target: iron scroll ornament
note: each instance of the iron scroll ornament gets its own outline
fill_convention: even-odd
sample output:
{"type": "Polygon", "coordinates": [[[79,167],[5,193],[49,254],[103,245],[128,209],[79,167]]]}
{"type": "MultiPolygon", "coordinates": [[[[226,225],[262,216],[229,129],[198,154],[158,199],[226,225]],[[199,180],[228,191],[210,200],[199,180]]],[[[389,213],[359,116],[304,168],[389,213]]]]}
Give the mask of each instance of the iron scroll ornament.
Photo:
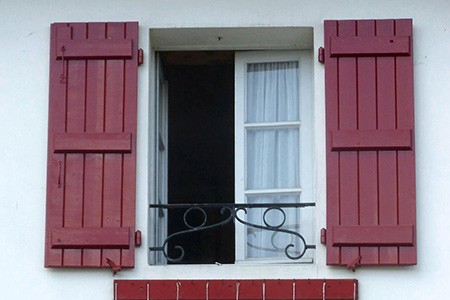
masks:
{"type": "Polygon", "coordinates": [[[183,235],[219,227],[235,221],[252,228],[286,234],[298,239],[303,246],[301,251],[296,255],[291,255],[290,250],[296,246],[291,242],[283,248],[287,258],[291,260],[297,260],[303,257],[308,249],[316,249],[315,245],[308,244],[303,236],[299,233],[292,230],[282,228],[286,220],[286,212],[282,209],[291,208],[315,207],[315,203],[275,203],[253,204],[211,204],[165,204],[150,205],[149,207],[161,210],[165,210],[185,208],[186,210],[183,215],[183,222],[187,229],[170,234],[166,238],[161,246],[149,247],[149,251],[160,251],[169,262],[174,263],[180,262],[185,257],[185,251],[183,247],[179,245],[172,246],[180,253],[177,257],[170,257],[167,250],[169,241],[173,240],[177,237],[183,235]],[[251,208],[261,208],[265,209],[263,215],[262,224],[256,224],[248,222],[239,217],[238,213],[242,212],[246,215],[251,208]],[[205,208],[220,208],[220,213],[226,217],[222,221],[212,224],[207,225],[208,217],[205,208]],[[275,210],[282,214],[282,220],[277,224],[270,224],[267,220],[267,214],[275,210]],[[202,218],[197,225],[189,224],[189,215],[194,212],[199,212],[202,218]]]}

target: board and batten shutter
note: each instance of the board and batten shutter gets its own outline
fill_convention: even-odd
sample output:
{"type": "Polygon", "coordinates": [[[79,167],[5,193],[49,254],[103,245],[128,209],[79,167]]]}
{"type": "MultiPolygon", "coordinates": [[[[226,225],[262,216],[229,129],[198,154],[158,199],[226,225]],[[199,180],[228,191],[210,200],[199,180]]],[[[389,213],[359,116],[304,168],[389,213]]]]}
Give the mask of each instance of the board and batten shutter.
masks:
{"type": "Polygon", "coordinates": [[[327,169],[327,219],[326,240],[328,265],[345,265],[353,269],[358,265],[412,265],[416,263],[415,155],[414,146],[412,20],[408,19],[392,20],[330,20],[324,22],[325,52],[326,119],[327,169]]]}
{"type": "Polygon", "coordinates": [[[109,23],[55,23],[51,25],[49,113],[46,222],[46,240],[45,267],[113,267],[116,271],[122,267],[134,267],[136,152],[137,84],[138,50],[138,22],[109,23]]]}

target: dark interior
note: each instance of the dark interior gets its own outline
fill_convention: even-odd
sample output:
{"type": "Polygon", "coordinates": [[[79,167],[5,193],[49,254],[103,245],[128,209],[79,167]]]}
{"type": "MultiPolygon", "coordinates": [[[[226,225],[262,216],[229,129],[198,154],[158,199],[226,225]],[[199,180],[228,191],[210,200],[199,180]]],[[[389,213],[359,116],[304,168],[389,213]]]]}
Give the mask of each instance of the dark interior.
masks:
{"type": "MultiPolygon", "coordinates": [[[[197,51],[195,52],[160,52],[164,73],[169,85],[169,121],[168,200],[170,204],[183,203],[234,203],[234,53],[227,51],[197,51]]],[[[226,225],[213,229],[184,235],[169,243],[169,257],[178,257],[180,253],[173,247],[177,245],[184,247],[185,255],[182,264],[235,263],[234,243],[234,224],[231,222],[226,225]]],[[[169,212],[169,234],[187,229],[183,220],[184,210],[179,209],[169,212]]],[[[227,215],[222,215],[219,209],[207,209],[207,225],[217,223],[225,219],[227,215]]],[[[188,215],[188,222],[194,226],[201,224],[204,217],[197,210],[188,215]]]]}

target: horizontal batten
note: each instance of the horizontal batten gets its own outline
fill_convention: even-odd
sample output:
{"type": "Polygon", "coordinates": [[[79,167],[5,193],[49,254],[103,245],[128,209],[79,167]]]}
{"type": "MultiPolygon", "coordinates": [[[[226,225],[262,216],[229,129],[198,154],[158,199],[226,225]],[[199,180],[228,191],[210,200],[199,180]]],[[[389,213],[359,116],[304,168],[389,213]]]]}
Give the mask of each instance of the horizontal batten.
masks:
{"type": "Polygon", "coordinates": [[[245,195],[255,195],[274,194],[297,194],[301,193],[301,189],[299,188],[294,188],[290,189],[271,189],[251,190],[247,190],[245,191],[245,195]]]}
{"type": "Polygon", "coordinates": [[[131,133],[58,133],[54,135],[54,152],[57,153],[131,153],[131,133]]]}
{"type": "Polygon", "coordinates": [[[109,39],[87,40],[83,40],[57,39],[57,59],[79,59],[128,59],[132,58],[132,40],[128,39],[118,40],[109,39]]]}
{"type": "Polygon", "coordinates": [[[51,230],[51,247],[54,249],[127,249],[130,247],[130,228],[63,228],[51,230]]]}
{"type": "Polygon", "coordinates": [[[335,246],[414,246],[414,227],[411,225],[407,226],[401,225],[394,225],[390,226],[332,226],[332,245],[335,246]]]}
{"type": "Polygon", "coordinates": [[[410,56],[410,37],[406,36],[375,36],[371,37],[330,37],[330,53],[331,57],[348,56],[410,56]]]}
{"type": "Polygon", "coordinates": [[[399,129],[395,130],[391,130],[333,130],[332,132],[331,143],[332,151],[344,151],[367,150],[412,150],[412,130],[408,129],[399,129]]]}
{"type": "Polygon", "coordinates": [[[298,127],[301,125],[301,121],[294,121],[290,122],[276,122],[256,123],[246,123],[243,127],[250,129],[260,129],[281,128],[294,127],[298,127]]]}

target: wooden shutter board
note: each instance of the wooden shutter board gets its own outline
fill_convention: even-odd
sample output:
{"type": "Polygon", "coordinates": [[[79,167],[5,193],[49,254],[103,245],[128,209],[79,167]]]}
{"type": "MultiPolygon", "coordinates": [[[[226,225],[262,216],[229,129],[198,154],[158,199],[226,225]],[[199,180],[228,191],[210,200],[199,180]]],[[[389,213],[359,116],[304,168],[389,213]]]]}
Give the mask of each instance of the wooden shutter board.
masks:
{"type": "MultiPolygon", "coordinates": [[[[390,130],[394,129],[407,130],[413,128],[412,81],[412,48],[410,56],[382,57],[348,57],[330,58],[329,37],[336,36],[369,35],[374,32],[380,36],[412,36],[411,20],[365,20],[363,21],[325,21],[325,27],[326,76],[327,119],[327,227],[333,224],[348,225],[397,225],[415,224],[414,171],[414,142],[412,133],[412,151],[372,151],[370,148],[356,152],[356,164],[349,157],[352,151],[348,151],[349,156],[341,151],[331,154],[331,130],[355,130],[354,125],[359,130],[371,130],[375,128],[390,130]],[[341,119],[347,114],[341,112],[342,108],[358,112],[356,125],[352,115],[343,123],[341,119]],[[407,111],[398,112],[400,105],[400,89],[409,94],[402,105],[407,111]],[[352,91],[339,91],[347,88],[357,90],[356,109],[349,105],[354,97],[352,91]],[[356,86],[346,82],[346,78],[354,78],[352,72],[345,70],[347,68],[355,70],[357,77],[356,86]],[[409,157],[405,160],[406,168],[399,162],[402,156],[409,157]],[[409,27],[409,32],[400,30],[401,24],[409,27]],[[376,72],[362,75],[371,68],[376,68],[376,72]],[[405,119],[404,125],[400,125],[400,118],[405,119]],[[357,196],[356,199],[351,195],[354,191],[357,196]],[[396,82],[407,82],[407,84],[396,84],[396,82]],[[401,196],[403,188],[406,197],[401,196]],[[406,221],[401,221],[401,214],[406,221]],[[355,204],[357,213],[355,218],[355,204]]],[[[360,256],[360,265],[395,264],[414,264],[416,260],[415,247],[348,247],[333,247],[327,244],[327,264],[348,265],[360,256]],[[410,258],[402,258],[398,251],[408,252],[410,258]]],[[[328,240],[331,240],[331,230],[327,230],[328,240]]]]}
{"type": "MultiPolygon", "coordinates": [[[[411,51],[410,42],[410,36],[397,36],[393,35],[389,36],[374,36],[374,33],[367,36],[361,36],[361,32],[365,29],[363,25],[362,31],[358,31],[358,37],[331,37],[330,50],[332,57],[347,56],[355,57],[366,56],[374,57],[375,56],[409,56],[411,51]]],[[[360,21],[358,22],[361,24],[364,22],[360,21]]]]}
{"type": "MultiPolygon", "coordinates": [[[[331,152],[331,137],[330,130],[338,128],[338,114],[333,112],[338,112],[338,100],[336,91],[338,87],[338,66],[337,59],[330,59],[326,61],[325,83],[326,105],[326,126],[327,130],[326,139],[327,154],[326,158],[327,172],[327,216],[326,214],[327,224],[340,224],[339,187],[339,160],[340,152],[331,152]]],[[[325,49],[325,58],[330,57],[330,39],[328,37],[337,35],[337,21],[326,20],[324,23],[325,49]]],[[[340,248],[327,246],[326,259],[328,264],[340,264],[340,248]]],[[[331,240],[331,234],[328,229],[326,239],[331,240]]]]}
{"type": "MultiPolygon", "coordinates": [[[[413,151],[408,153],[403,151],[398,151],[398,164],[403,167],[399,169],[398,178],[398,206],[399,210],[398,223],[402,225],[407,224],[416,224],[416,204],[415,185],[410,183],[415,183],[415,151],[413,146],[413,151]]],[[[396,82],[402,82],[403,84],[398,85],[396,93],[397,95],[397,105],[404,108],[401,114],[397,115],[397,128],[414,128],[414,97],[413,93],[414,89],[413,82],[413,53],[411,48],[411,56],[396,60],[396,69],[403,72],[397,72],[396,77],[396,82]]],[[[416,245],[413,247],[399,247],[399,264],[415,264],[417,261],[417,254],[416,245]]],[[[413,37],[412,21],[407,20],[397,20],[395,29],[397,35],[407,35],[411,36],[411,46],[413,37]]],[[[416,241],[416,233],[414,230],[414,237],[416,241]]]]}
{"type": "Polygon", "coordinates": [[[54,152],[57,153],[131,153],[131,133],[90,133],[77,133],[56,133],[54,137],[54,152]]]}
{"type": "MultiPolygon", "coordinates": [[[[134,247],[132,234],[130,234],[130,248],[122,251],[118,249],[111,250],[93,249],[51,249],[50,229],[63,227],[66,223],[89,227],[102,227],[106,224],[117,225],[130,228],[130,232],[134,232],[135,204],[135,149],[137,82],[137,42],[138,23],[77,23],[65,24],[52,24],[51,75],[50,114],[56,110],[51,107],[55,106],[60,113],[56,118],[59,124],[67,125],[71,132],[82,132],[93,133],[112,132],[123,133],[123,123],[132,124],[127,127],[127,132],[131,133],[131,154],[100,154],[96,153],[74,154],[49,154],[47,219],[46,266],[59,267],[109,267],[105,258],[109,258],[122,267],[134,267],[134,247]],[[121,88],[117,92],[104,78],[115,71],[107,69],[109,62],[94,59],[82,60],[56,60],[56,39],[72,38],[87,36],[94,39],[106,39],[113,31],[117,37],[125,38],[125,30],[129,31],[129,38],[133,39],[133,58],[119,63],[121,71],[119,77],[124,79],[126,69],[126,84],[115,79],[109,79],[110,84],[115,83],[121,88]],[[79,110],[66,112],[66,102],[71,104],[69,97],[65,102],[66,86],[72,86],[83,81],[87,83],[85,89],[81,88],[82,93],[79,110]],[[114,118],[104,114],[114,115],[117,111],[107,109],[112,99],[128,99],[126,103],[122,102],[115,106],[128,111],[127,117],[120,113],[117,128],[112,122],[109,126],[103,121],[118,122],[114,118]],[[69,181],[68,191],[64,181],[59,189],[52,186],[50,178],[58,178],[58,161],[62,161],[61,166],[62,178],[69,181]],[[105,168],[111,173],[114,169],[114,164],[106,166],[105,162],[109,156],[111,160],[118,159],[119,176],[105,176],[105,168]],[[105,186],[111,186],[117,194],[112,201],[107,200],[105,214],[105,186]],[[62,63],[67,64],[67,84],[61,84],[59,76],[62,72],[62,63]],[[76,197],[58,197],[54,191],[61,193],[64,189],[65,195],[78,191],[76,197]],[[79,77],[74,77],[74,70],[78,62],[82,68],[79,77]],[[81,168],[73,163],[77,158],[81,163],[81,168]],[[55,96],[53,90],[64,89],[55,96]],[[75,218],[64,222],[66,217],[75,218]],[[65,165],[69,157],[69,166],[65,165]],[[125,181],[128,186],[122,187],[125,181]],[[124,89],[132,91],[124,93],[124,89]],[[72,124],[77,124],[79,130],[72,124]],[[113,181],[106,183],[107,179],[113,181]],[[61,156],[60,160],[54,159],[61,156]],[[125,157],[129,160],[126,164],[125,157]],[[121,178],[128,175],[126,179],[121,178]]],[[[61,132],[60,127],[51,124],[55,123],[50,117],[49,124],[49,145],[53,145],[53,132],[61,132]]],[[[72,92],[67,95],[77,94],[72,92]]]]}
{"type": "MultiPolygon", "coordinates": [[[[391,200],[396,198],[397,192],[396,180],[397,166],[396,151],[384,151],[379,153],[379,162],[378,166],[379,178],[379,224],[382,225],[392,225],[397,224],[397,204],[391,200]]],[[[386,129],[395,128],[396,117],[395,112],[396,103],[392,100],[395,99],[395,75],[394,73],[395,57],[381,57],[377,59],[377,79],[378,111],[378,123],[380,129],[386,129]]],[[[379,258],[380,264],[393,264],[397,262],[398,258],[398,251],[397,247],[380,247],[380,251],[379,258]]],[[[376,30],[378,35],[390,36],[394,34],[394,20],[383,20],[376,23],[376,30]]]]}
{"type": "MultiPolygon", "coordinates": [[[[359,153],[358,173],[360,182],[367,183],[359,186],[359,198],[360,196],[359,206],[360,224],[366,226],[377,225],[378,221],[378,214],[376,214],[378,202],[378,193],[377,188],[378,180],[376,172],[373,172],[377,165],[377,151],[363,151],[359,153]]],[[[369,71],[374,69],[376,65],[376,58],[372,57],[360,57],[357,59],[358,77],[358,101],[362,104],[358,106],[358,130],[373,130],[377,128],[376,86],[375,73],[369,71]]],[[[374,264],[378,263],[378,249],[373,247],[360,247],[359,253],[361,257],[360,263],[365,264],[374,264]]],[[[356,22],[357,28],[358,36],[367,37],[373,36],[375,32],[375,20],[364,20],[356,22]]]]}
{"type": "MultiPolygon", "coordinates": [[[[121,227],[122,218],[121,214],[122,202],[122,194],[123,158],[122,154],[105,154],[104,159],[104,168],[103,211],[102,225],[106,227],[121,227]]],[[[125,76],[124,71],[124,60],[108,60],[106,63],[106,78],[104,126],[105,132],[112,133],[119,133],[123,131],[124,109],[124,86],[123,84],[125,76]]],[[[125,34],[123,24],[108,24],[106,34],[106,38],[111,40],[124,38],[125,34]]],[[[108,266],[105,259],[107,258],[119,265],[121,261],[121,250],[117,250],[103,249],[103,259],[102,263],[104,267],[108,266]]]]}
{"type": "Polygon", "coordinates": [[[111,228],[103,227],[91,228],[85,227],[83,228],[66,228],[52,229],[51,236],[52,234],[52,248],[61,249],[117,249],[130,248],[130,237],[131,233],[129,228],[111,228]]]}
{"type": "MultiPolygon", "coordinates": [[[[358,191],[359,187],[358,182],[358,158],[352,150],[348,152],[340,152],[339,155],[340,198],[346,201],[340,201],[340,225],[351,225],[358,224],[359,214],[358,191]]],[[[358,128],[357,116],[354,112],[357,105],[357,71],[356,66],[357,58],[353,57],[341,57],[339,61],[338,75],[339,79],[338,95],[339,99],[338,115],[339,121],[338,125],[340,130],[354,130],[358,128]]],[[[339,22],[338,31],[338,36],[349,37],[356,35],[356,21],[349,20],[339,22]]],[[[348,264],[352,262],[359,254],[359,248],[350,248],[345,251],[341,252],[341,263],[348,264]]]]}
{"type": "MultiPolygon", "coordinates": [[[[47,187],[46,218],[46,241],[45,266],[62,266],[62,250],[58,249],[51,249],[50,243],[51,237],[51,233],[50,228],[63,227],[63,221],[62,215],[63,207],[63,200],[64,192],[61,175],[65,173],[64,154],[51,154],[49,150],[47,162],[47,187]]],[[[58,30],[58,27],[65,28],[62,26],[58,26],[52,23],[51,28],[50,67],[50,83],[49,106],[48,145],[53,145],[53,134],[65,121],[66,102],[60,99],[65,99],[66,90],[66,86],[60,83],[60,75],[63,68],[63,61],[51,61],[56,55],[56,42],[57,36],[66,38],[70,38],[70,31],[66,30],[58,30]]]]}
{"type": "Polygon", "coordinates": [[[365,225],[358,225],[356,226],[332,226],[332,232],[333,240],[331,241],[334,246],[414,246],[414,226],[410,225],[397,225],[385,226],[373,225],[369,226],[365,225]]]}
{"type": "MultiPolygon", "coordinates": [[[[83,191],[84,187],[83,178],[83,174],[84,154],[72,154],[70,155],[65,155],[64,192],[63,227],[83,227],[82,220],[84,198],[83,191]]],[[[66,132],[80,132],[84,131],[84,119],[85,104],[84,97],[85,93],[86,79],[84,75],[86,70],[86,66],[84,61],[66,61],[66,79],[67,91],[65,99],[66,103],[66,117],[65,124],[61,124],[66,132]]],[[[63,252],[63,265],[74,266],[81,264],[81,251],[73,249],[65,249],[63,252]]],[[[72,39],[81,41],[86,39],[85,24],[77,24],[72,26],[72,39]]]]}
{"type": "MultiPolygon", "coordinates": [[[[123,200],[122,213],[122,226],[133,228],[131,233],[135,233],[135,219],[136,203],[135,199],[136,191],[136,136],[134,133],[131,137],[134,148],[132,152],[123,155],[123,185],[122,196],[123,200]]],[[[137,124],[137,107],[138,89],[137,91],[138,82],[137,71],[138,59],[137,55],[131,60],[125,61],[125,73],[127,77],[127,83],[124,88],[124,93],[125,99],[135,99],[135,101],[128,101],[124,103],[124,107],[125,119],[123,125],[123,132],[136,132],[137,124]]],[[[133,45],[133,53],[137,53],[139,30],[138,23],[126,23],[125,37],[135,37],[135,41],[133,45]]],[[[122,250],[122,263],[130,266],[134,264],[134,234],[132,241],[133,248],[122,250]]]]}
{"type": "MultiPolygon", "coordinates": [[[[86,103],[86,132],[91,133],[104,132],[105,85],[105,72],[106,64],[105,60],[87,60],[87,80],[86,103]]],[[[85,202],[84,219],[84,225],[88,227],[102,227],[102,201],[104,173],[103,167],[104,153],[87,153],[85,156],[85,198],[90,200],[85,202]]],[[[83,265],[93,267],[101,265],[103,258],[101,249],[83,249],[83,265]]],[[[93,23],[88,26],[87,30],[88,36],[94,39],[101,39],[106,37],[106,24],[102,23],[93,23]]]]}
{"type": "MultiPolygon", "coordinates": [[[[331,132],[332,138],[332,151],[352,151],[395,150],[412,150],[412,129],[402,129],[380,130],[371,129],[367,130],[359,129],[357,130],[334,130],[331,132]]],[[[371,116],[367,116],[367,119],[359,118],[359,127],[368,119],[375,118],[371,116]]],[[[360,84],[362,80],[358,80],[358,89],[361,90],[361,85],[365,88],[365,85],[360,84]]],[[[362,97],[358,97],[359,101],[365,98],[363,95],[362,97]]],[[[366,106],[372,106],[369,102],[366,106]]],[[[373,116],[377,116],[375,110],[373,116]]],[[[358,67],[362,63],[358,62],[358,67]]],[[[365,113],[360,111],[360,115],[365,113]]]]}
{"type": "Polygon", "coordinates": [[[110,58],[117,59],[127,59],[132,58],[132,41],[128,39],[117,41],[102,39],[87,39],[81,43],[77,42],[76,40],[66,39],[57,39],[57,49],[61,51],[57,51],[57,59],[77,59],[81,60],[88,59],[106,59],[110,58]]]}

